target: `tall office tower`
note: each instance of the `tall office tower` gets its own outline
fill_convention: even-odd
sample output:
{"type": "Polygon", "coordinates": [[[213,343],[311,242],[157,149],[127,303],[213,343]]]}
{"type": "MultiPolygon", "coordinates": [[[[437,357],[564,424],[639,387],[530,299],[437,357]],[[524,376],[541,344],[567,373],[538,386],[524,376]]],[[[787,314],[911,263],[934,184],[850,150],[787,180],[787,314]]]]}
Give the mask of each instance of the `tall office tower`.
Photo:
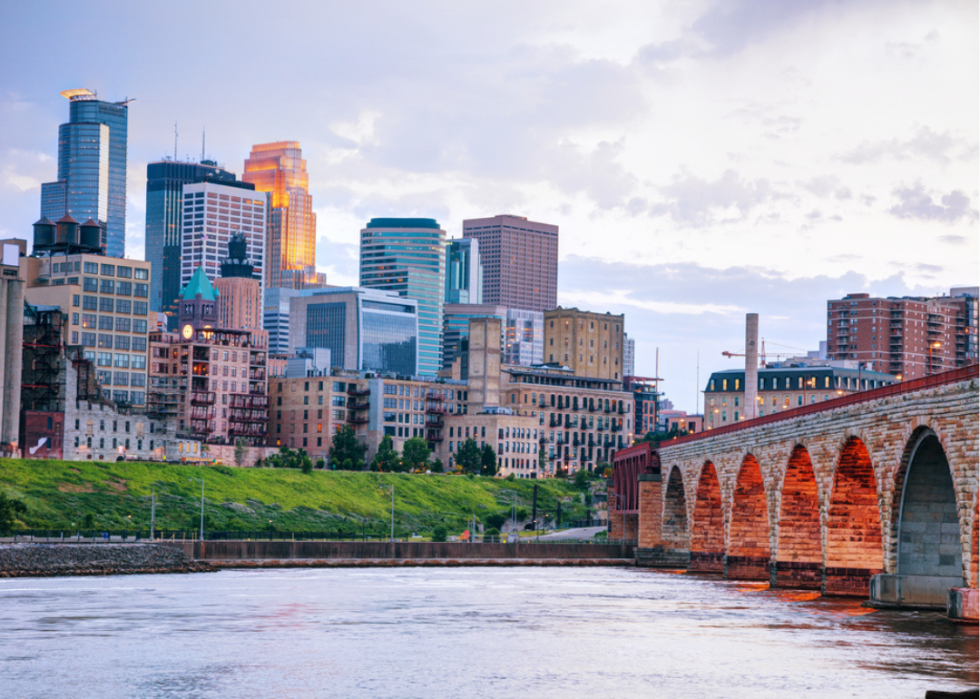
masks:
{"type": "Polygon", "coordinates": [[[251,183],[204,181],[183,186],[181,256],[181,286],[186,285],[198,267],[202,267],[210,281],[214,282],[219,277],[219,265],[233,235],[240,234],[246,240],[246,256],[254,266],[254,277],[262,283],[265,260],[266,203],[268,195],[253,191],[251,183]]]}
{"type": "Polygon", "coordinates": [[[255,145],[245,163],[243,181],[254,184],[256,191],[270,193],[267,245],[268,256],[265,267],[265,287],[270,288],[284,287],[300,289],[326,285],[326,275],[317,273],[315,269],[316,217],[312,209],[312,199],[308,192],[308,175],[299,142],[283,141],[255,145]]]}
{"type": "Polygon", "coordinates": [[[207,160],[196,163],[165,160],[147,164],[145,247],[146,260],[151,263],[152,279],[150,304],[153,311],[167,313],[171,331],[176,329],[177,317],[176,301],[181,285],[182,198],[184,185],[207,180],[222,183],[235,182],[235,174],[217,166],[215,162],[207,160]]]}
{"type": "Polygon", "coordinates": [[[228,240],[228,257],[221,263],[220,274],[214,285],[219,293],[218,302],[218,327],[239,330],[262,330],[262,294],[259,280],[255,276],[254,265],[249,261],[247,253],[247,242],[243,235],[235,234],[228,240]]]}
{"type": "Polygon", "coordinates": [[[482,280],[483,274],[479,250],[479,241],[474,238],[453,240],[449,241],[446,247],[446,285],[445,304],[482,304],[482,280]]]}
{"type": "Polygon", "coordinates": [[[848,294],[842,300],[829,300],[827,315],[827,357],[832,360],[854,360],[874,371],[897,375],[906,381],[978,363],[978,287],[951,288],[949,296],[929,298],[924,297],[882,298],[863,293],[848,294]]]}
{"type": "Polygon", "coordinates": [[[421,375],[435,375],[442,365],[442,333],[445,274],[445,232],[434,219],[416,218],[374,218],[361,232],[360,255],[360,286],[397,292],[400,296],[416,300],[418,304],[419,329],[418,370],[421,375]]]}
{"type": "Polygon", "coordinates": [[[524,216],[500,215],[489,218],[463,220],[463,238],[478,240],[483,272],[483,303],[528,310],[543,311],[554,309],[557,305],[558,226],[528,221],[524,216]]]}
{"type": "Polygon", "coordinates": [[[59,126],[57,181],[41,184],[41,215],[55,222],[67,213],[80,222],[92,218],[103,226],[102,244],[110,257],[124,258],[125,242],[128,100],[114,103],[98,100],[96,94],[86,89],[72,89],[60,93],[71,102],[69,122],[59,126]]]}

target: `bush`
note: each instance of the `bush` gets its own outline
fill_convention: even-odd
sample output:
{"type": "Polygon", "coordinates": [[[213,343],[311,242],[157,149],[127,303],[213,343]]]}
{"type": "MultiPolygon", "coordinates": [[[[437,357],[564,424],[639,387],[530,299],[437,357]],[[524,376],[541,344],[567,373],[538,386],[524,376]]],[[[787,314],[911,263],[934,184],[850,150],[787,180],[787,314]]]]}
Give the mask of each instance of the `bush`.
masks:
{"type": "Polygon", "coordinates": [[[434,542],[446,542],[448,533],[447,528],[443,525],[438,525],[432,530],[431,541],[434,542]]]}
{"type": "Polygon", "coordinates": [[[485,525],[493,529],[499,530],[508,519],[508,515],[502,512],[498,512],[486,516],[482,519],[485,525]]]}
{"type": "Polygon", "coordinates": [[[500,537],[500,530],[496,528],[490,527],[492,528],[485,529],[483,535],[485,539],[491,537],[500,537]]]}
{"type": "Polygon", "coordinates": [[[514,481],[516,480],[516,476],[514,473],[510,473],[506,478],[506,480],[510,481],[514,481]]]}

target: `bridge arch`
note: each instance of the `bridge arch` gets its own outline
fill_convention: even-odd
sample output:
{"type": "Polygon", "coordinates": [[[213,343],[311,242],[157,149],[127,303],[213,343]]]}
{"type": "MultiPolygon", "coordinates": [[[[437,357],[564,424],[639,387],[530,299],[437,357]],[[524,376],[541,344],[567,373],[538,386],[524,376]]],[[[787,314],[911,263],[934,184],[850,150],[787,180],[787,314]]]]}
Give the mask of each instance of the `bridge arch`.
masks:
{"type": "MultiPolygon", "coordinates": [[[[906,444],[896,473],[892,501],[892,519],[898,535],[892,538],[893,558],[896,564],[896,574],[904,576],[933,576],[962,579],[967,577],[963,564],[963,553],[953,473],[940,437],[934,430],[926,426],[919,426],[912,434],[906,444]]],[[[962,586],[962,580],[949,582],[950,586],[962,586]]]]}
{"type": "Polygon", "coordinates": [[[671,468],[665,492],[661,538],[665,548],[689,550],[691,537],[687,519],[687,504],[683,478],[680,468],[675,465],[671,468]]]}
{"type": "Polygon", "coordinates": [[[693,571],[712,572],[723,572],[725,547],[724,538],[724,524],[720,483],[714,464],[707,460],[702,467],[697,487],[693,520],[691,530],[691,561],[689,569],[693,571]]]}
{"type": "Polygon", "coordinates": [[[776,569],[776,586],[815,589],[821,588],[822,544],[819,491],[811,458],[806,446],[797,443],[790,454],[782,484],[782,493],[779,516],[777,524],[776,569]]]}
{"type": "Polygon", "coordinates": [[[824,590],[826,594],[867,596],[871,575],[881,572],[883,559],[881,522],[874,469],[868,450],[860,437],[850,436],[846,440],[840,452],[835,470],[828,515],[824,590]]]}
{"type": "Polygon", "coordinates": [[[748,454],[743,457],[736,480],[732,502],[729,532],[729,543],[726,560],[726,576],[732,579],[770,580],[769,564],[771,553],[768,507],[765,486],[760,466],[754,455],[748,454]]]}

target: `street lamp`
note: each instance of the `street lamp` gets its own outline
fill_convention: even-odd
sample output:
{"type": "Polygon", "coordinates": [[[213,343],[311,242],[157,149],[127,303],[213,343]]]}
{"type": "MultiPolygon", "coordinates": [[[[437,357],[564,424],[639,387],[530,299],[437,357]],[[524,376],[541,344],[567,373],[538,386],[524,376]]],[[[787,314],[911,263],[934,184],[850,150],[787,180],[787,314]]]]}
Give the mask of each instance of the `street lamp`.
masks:
{"type": "Polygon", "coordinates": [[[200,541],[204,542],[204,480],[196,478],[190,477],[189,476],[189,480],[194,481],[200,482],[202,487],[201,494],[201,503],[200,526],[200,541]]]}
{"type": "Polygon", "coordinates": [[[394,538],[394,488],[393,484],[380,484],[378,488],[382,490],[386,489],[390,489],[391,493],[391,528],[390,541],[393,542],[394,538]]]}

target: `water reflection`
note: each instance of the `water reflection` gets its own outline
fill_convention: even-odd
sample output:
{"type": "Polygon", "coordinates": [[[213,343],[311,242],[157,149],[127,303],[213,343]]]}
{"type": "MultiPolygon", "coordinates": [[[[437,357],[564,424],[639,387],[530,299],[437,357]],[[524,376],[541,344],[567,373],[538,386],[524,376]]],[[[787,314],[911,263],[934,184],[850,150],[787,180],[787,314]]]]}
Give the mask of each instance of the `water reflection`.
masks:
{"type": "Polygon", "coordinates": [[[812,591],[770,590],[763,584],[728,582],[711,577],[633,569],[511,568],[383,569],[227,571],[215,574],[132,578],[0,580],[0,692],[3,696],[152,697],[296,696],[559,697],[598,692],[613,696],[838,697],[923,697],[927,689],[966,689],[978,681],[977,627],[952,625],[937,613],[877,611],[862,607],[859,600],[817,597],[812,591]]]}

